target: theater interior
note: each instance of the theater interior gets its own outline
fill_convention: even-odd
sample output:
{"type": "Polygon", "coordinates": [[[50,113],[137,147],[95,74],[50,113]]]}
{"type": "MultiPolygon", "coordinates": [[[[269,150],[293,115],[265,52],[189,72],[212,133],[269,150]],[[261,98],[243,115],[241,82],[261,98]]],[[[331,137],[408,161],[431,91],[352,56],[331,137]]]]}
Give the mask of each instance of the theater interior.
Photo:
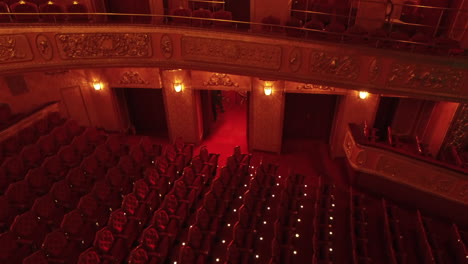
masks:
{"type": "Polygon", "coordinates": [[[0,263],[11,264],[202,264],[207,263],[258,264],[468,264],[468,86],[468,32],[468,2],[461,0],[196,0],[55,0],[0,0],[0,263]]]}

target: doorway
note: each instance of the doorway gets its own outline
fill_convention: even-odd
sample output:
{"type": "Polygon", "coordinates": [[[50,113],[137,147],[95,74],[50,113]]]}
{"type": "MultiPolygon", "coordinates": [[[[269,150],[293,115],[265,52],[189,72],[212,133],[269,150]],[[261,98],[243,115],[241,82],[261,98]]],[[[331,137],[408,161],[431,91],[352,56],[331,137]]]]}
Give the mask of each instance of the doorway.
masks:
{"type": "Polygon", "coordinates": [[[210,150],[228,156],[232,154],[233,147],[239,145],[244,152],[248,151],[247,137],[248,103],[249,94],[245,91],[200,90],[204,131],[203,138],[203,144],[209,146],[210,150]]]}
{"type": "Polygon", "coordinates": [[[168,137],[168,129],[164,104],[162,89],[134,88],[121,88],[128,113],[128,117],[135,130],[136,134],[140,135],[144,135],[167,139],[168,137]]]}
{"type": "Polygon", "coordinates": [[[285,95],[285,105],[283,131],[283,151],[289,151],[304,150],[307,146],[311,146],[317,142],[328,143],[334,118],[335,108],[337,99],[337,95],[313,94],[299,94],[289,93],[285,95]]]}

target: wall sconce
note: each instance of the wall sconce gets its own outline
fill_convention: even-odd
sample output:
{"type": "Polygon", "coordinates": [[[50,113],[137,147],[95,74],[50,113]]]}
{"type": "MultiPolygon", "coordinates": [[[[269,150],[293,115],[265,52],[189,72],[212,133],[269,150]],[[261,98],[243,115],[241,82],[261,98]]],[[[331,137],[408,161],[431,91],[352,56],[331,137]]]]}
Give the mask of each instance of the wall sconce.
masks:
{"type": "Polygon", "coordinates": [[[359,95],[358,93],[360,99],[364,99],[368,98],[369,94],[368,92],[364,91],[359,91],[359,95]]]}
{"type": "Polygon", "coordinates": [[[272,84],[270,83],[265,82],[264,89],[264,94],[268,96],[272,94],[272,84]]]}
{"type": "Polygon", "coordinates": [[[102,86],[103,86],[101,82],[95,82],[94,81],[93,86],[96,91],[98,91],[102,90],[102,86]]]}
{"type": "Polygon", "coordinates": [[[174,89],[177,93],[182,91],[182,83],[178,82],[177,82],[175,83],[174,84],[174,89]]]}

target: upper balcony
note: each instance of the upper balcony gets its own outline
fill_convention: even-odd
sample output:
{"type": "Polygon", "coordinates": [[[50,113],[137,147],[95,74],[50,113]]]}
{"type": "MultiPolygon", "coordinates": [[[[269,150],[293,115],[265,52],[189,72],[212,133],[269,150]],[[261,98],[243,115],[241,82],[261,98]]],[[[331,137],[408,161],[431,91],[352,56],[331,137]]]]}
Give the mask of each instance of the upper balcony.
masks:
{"type": "MultiPolygon", "coordinates": [[[[389,93],[458,101],[468,101],[468,91],[463,84],[466,83],[468,67],[466,52],[455,38],[462,40],[466,30],[458,18],[468,18],[468,10],[417,5],[412,3],[392,4],[370,0],[359,1],[360,8],[351,6],[344,9],[317,7],[305,8],[294,2],[290,11],[292,16],[284,23],[274,16],[267,16],[259,23],[233,20],[231,12],[220,10],[213,12],[208,9],[195,9],[184,8],[172,10],[171,15],[157,14],[104,13],[89,12],[88,7],[75,1],[66,7],[50,1],[38,5],[22,1],[10,5],[0,2],[2,28],[0,28],[0,73],[7,74],[31,70],[44,70],[69,67],[148,66],[171,68],[190,68],[253,75],[265,78],[291,80],[380,93],[389,93]],[[383,20],[363,11],[365,7],[371,10],[381,9],[382,4],[386,12],[383,20]],[[438,23],[426,22],[433,18],[438,23]],[[377,29],[369,30],[377,24],[377,29]]],[[[195,2],[214,2],[210,1],[190,1],[195,2]]]]}

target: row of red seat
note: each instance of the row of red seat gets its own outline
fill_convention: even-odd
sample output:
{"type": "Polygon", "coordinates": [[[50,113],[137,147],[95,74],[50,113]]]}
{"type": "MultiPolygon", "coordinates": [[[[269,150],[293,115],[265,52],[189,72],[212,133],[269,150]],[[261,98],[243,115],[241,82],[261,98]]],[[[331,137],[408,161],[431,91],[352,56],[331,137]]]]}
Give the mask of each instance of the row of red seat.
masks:
{"type": "Polygon", "coordinates": [[[210,26],[212,25],[216,27],[233,27],[235,24],[228,21],[222,21],[210,20],[208,19],[228,20],[232,20],[232,13],[228,11],[222,10],[217,11],[212,13],[209,9],[202,9],[192,10],[185,8],[180,8],[172,10],[171,15],[172,15],[171,22],[174,24],[181,25],[204,26],[210,26]],[[190,17],[195,18],[190,20],[190,17]],[[186,17],[188,18],[181,18],[186,17]]]}
{"type": "Polygon", "coordinates": [[[44,22],[48,23],[53,22],[62,22],[66,21],[71,22],[87,22],[89,19],[88,14],[88,9],[86,5],[75,1],[66,6],[63,6],[53,1],[40,1],[36,0],[32,1],[20,1],[14,0],[12,1],[0,1],[0,23],[13,22],[27,23],[34,22],[44,22]],[[63,15],[55,14],[45,15],[47,14],[36,15],[33,13],[64,13],[63,15]],[[81,13],[79,14],[67,14],[65,13],[81,13]],[[7,13],[16,13],[11,15],[7,13]],[[20,13],[26,13],[23,15],[20,13]]]}
{"type": "MultiPolygon", "coordinates": [[[[217,165],[217,155],[209,154],[206,148],[202,148],[199,156],[193,158],[202,162],[202,168],[195,166],[186,167],[182,170],[174,178],[159,177],[158,184],[154,177],[148,177],[152,187],[149,195],[137,195],[140,191],[136,191],[135,195],[140,198],[140,204],[149,204],[143,212],[137,209],[131,210],[138,213],[125,212],[120,214],[117,227],[111,220],[107,226],[96,233],[93,247],[82,253],[78,263],[88,263],[93,260],[99,263],[120,262],[127,258],[128,253],[132,250],[129,259],[132,264],[136,259],[143,260],[154,259],[153,261],[164,261],[176,237],[179,230],[189,215],[193,206],[204,191],[206,184],[213,175],[217,165]],[[138,220],[139,226],[130,225],[125,219],[126,214],[138,220]],[[142,228],[145,228],[140,239],[140,246],[133,249],[133,242],[140,236],[142,228]],[[166,185],[169,181],[174,182],[169,190],[166,185]],[[147,221],[152,214],[151,221],[147,221]],[[166,195],[166,190],[170,191],[166,195]]],[[[146,167],[153,173],[145,173],[149,175],[156,175],[165,170],[161,170],[161,159],[157,159],[155,166],[146,167]]],[[[183,151],[188,146],[179,146],[175,145],[176,149],[183,151]]],[[[166,157],[169,152],[173,148],[171,146],[166,149],[166,157]]],[[[176,156],[181,156],[181,152],[177,152],[176,156]]]]}

